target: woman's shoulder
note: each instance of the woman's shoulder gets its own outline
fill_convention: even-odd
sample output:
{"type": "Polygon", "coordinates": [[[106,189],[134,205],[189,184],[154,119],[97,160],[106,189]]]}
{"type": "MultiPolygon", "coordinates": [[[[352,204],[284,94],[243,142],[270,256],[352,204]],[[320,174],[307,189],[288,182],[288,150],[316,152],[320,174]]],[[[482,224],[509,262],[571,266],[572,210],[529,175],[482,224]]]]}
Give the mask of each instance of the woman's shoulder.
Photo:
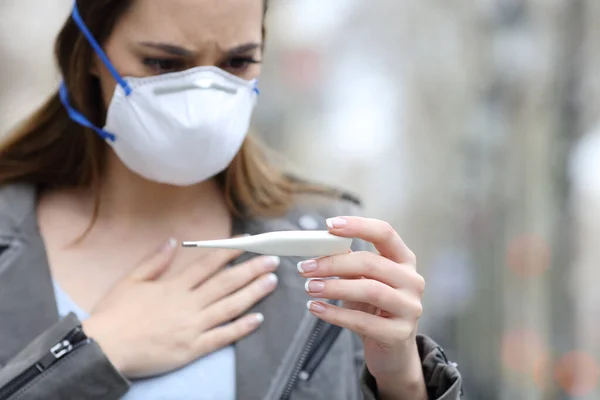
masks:
{"type": "Polygon", "coordinates": [[[326,218],[338,216],[357,216],[362,214],[362,204],[360,198],[355,194],[347,190],[332,185],[328,185],[320,183],[315,183],[294,177],[293,179],[304,184],[302,185],[308,189],[299,191],[295,196],[292,211],[303,213],[314,214],[326,218]]]}
{"type": "Polygon", "coordinates": [[[36,190],[33,185],[23,184],[2,184],[0,187],[0,234],[10,231],[18,230],[24,219],[28,217],[31,213],[35,211],[36,194],[36,190]]]}

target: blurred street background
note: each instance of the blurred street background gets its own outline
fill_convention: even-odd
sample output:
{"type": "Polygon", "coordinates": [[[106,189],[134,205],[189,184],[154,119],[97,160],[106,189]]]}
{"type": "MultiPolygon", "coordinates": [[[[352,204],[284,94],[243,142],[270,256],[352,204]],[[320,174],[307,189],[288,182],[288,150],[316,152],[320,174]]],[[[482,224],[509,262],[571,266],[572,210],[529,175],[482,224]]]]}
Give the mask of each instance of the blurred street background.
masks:
{"type": "MultiPolygon", "coordinates": [[[[419,258],[419,268],[428,283],[421,329],[439,341],[464,374],[467,399],[497,400],[600,399],[600,49],[600,0],[271,0],[260,104],[254,119],[254,131],[282,156],[287,167],[309,178],[349,190],[361,196],[368,215],[390,221],[419,258]]],[[[52,58],[53,38],[69,13],[71,0],[1,0],[0,5],[0,134],[5,134],[55,90],[59,79],[52,58]]]]}

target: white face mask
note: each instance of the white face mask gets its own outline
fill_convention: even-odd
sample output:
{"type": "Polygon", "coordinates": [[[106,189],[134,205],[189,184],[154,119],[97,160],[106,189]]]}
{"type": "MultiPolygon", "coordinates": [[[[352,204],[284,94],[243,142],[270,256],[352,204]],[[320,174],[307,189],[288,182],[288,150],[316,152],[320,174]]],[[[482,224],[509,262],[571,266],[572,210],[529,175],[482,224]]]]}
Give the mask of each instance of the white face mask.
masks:
{"type": "Polygon", "coordinates": [[[107,141],[120,159],[130,170],[151,181],[180,186],[192,185],[207,180],[226,169],[240,149],[246,137],[258,92],[255,81],[247,81],[215,67],[198,67],[185,71],[144,78],[121,78],[83,23],[75,4],[73,18],[117,81],[117,85],[108,109],[106,123],[103,129],[96,127],[69,105],[67,88],[62,84],[60,91],[61,99],[71,118],[80,124],[93,129],[107,141]]]}
{"type": "Polygon", "coordinates": [[[104,130],[116,133],[116,140],[109,143],[123,163],[131,170],[149,180],[175,185],[192,185],[210,178],[226,169],[238,152],[247,134],[256,98],[254,83],[246,81],[214,67],[199,67],[187,71],[146,78],[126,78],[132,92],[128,97],[121,88],[117,86],[110,105],[104,130]]]}

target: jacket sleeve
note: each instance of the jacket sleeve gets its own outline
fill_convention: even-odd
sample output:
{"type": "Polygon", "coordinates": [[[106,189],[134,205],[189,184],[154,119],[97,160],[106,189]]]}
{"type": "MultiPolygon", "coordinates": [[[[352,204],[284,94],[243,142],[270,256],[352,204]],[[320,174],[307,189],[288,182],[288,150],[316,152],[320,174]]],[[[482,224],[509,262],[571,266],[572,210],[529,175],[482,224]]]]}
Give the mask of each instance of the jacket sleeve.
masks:
{"type": "MultiPolygon", "coordinates": [[[[458,400],[462,399],[462,378],[457,368],[456,364],[448,361],[441,347],[428,337],[421,335],[417,335],[417,341],[419,352],[422,362],[422,367],[429,400],[458,400]]],[[[360,383],[363,394],[365,400],[375,400],[379,399],[376,381],[358,356],[357,368],[360,372],[360,383]]]]}
{"type": "Polygon", "coordinates": [[[63,340],[82,327],[75,315],[70,314],[40,335],[3,367],[0,370],[0,400],[50,400],[101,399],[106,400],[119,399],[128,391],[130,384],[114,367],[106,357],[97,343],[85,336],[70,348],[68,343],[63,340]]]}

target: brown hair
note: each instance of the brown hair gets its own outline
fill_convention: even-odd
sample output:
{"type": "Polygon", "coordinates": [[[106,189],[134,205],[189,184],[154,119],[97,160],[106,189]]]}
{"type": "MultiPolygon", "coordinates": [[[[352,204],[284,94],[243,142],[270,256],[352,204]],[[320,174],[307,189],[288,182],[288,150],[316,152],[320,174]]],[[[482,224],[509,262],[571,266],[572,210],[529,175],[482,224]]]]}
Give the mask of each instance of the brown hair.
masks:
{"type": "MultiPolygon", "coordinates": [[[[61,103],[58,93],[54,93],[48,101],[22,124],[0,147],[0,184],[23,183],[33,184],[41,190],[60,188],[88,187],[97,192],[104,166],[108,146],[98,134],[71,121],[61,103]]],[[[258,216],[279,215],[288,210],[292,203],[294,193],[301,191],[322,191],[317,187],[312,187],[291,179],[269,164],[261,148],[252,137],[248,137],[239,153],[229,167],[217,177],[224,192],[227,205],[233,214],[239,216],[258,216]]],[[[61,73],[70,92],[70,103],[98,127],[104,124],[106,110],[102,102],[101,90],[98,79],[89,73],[95,53],[73,20],[69,18],[60,32],[55,45],[55,55],[61,73]]],[[[78,2],[79,11],[89,30],[101,45],[107,40],[120,16],[131,6],[133,0],[96,0],[78,2]]],[[[96,200],[96,214],[100,204],[96,200]]],[[[266,13],[268,0],[264,0],[266,13]]]]}

